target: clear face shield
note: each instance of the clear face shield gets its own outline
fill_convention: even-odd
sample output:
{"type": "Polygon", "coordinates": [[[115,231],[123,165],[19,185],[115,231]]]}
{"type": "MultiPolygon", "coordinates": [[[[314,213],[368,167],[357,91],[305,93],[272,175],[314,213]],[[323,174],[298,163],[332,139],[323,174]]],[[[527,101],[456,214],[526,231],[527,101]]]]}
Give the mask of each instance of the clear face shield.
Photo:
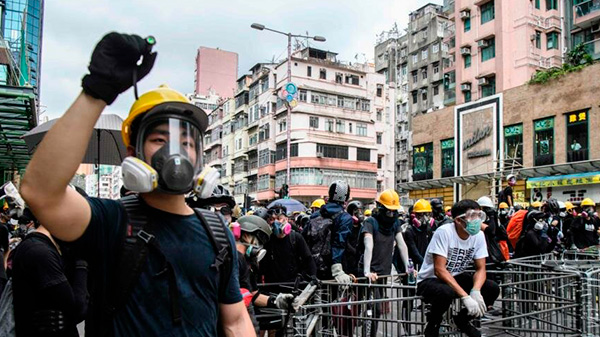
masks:
{"type": "Polygon", "coordinates": [[[202,161],[202,133],[190,122],[173,117],[159,118],[141,129],[136,144],[136,152],[139,158],[151,166],[158,174],[158,189],[164,192],[176,194],[186,193],[192,190],[195,178],[199,175],[203,168],[202,161]]]}

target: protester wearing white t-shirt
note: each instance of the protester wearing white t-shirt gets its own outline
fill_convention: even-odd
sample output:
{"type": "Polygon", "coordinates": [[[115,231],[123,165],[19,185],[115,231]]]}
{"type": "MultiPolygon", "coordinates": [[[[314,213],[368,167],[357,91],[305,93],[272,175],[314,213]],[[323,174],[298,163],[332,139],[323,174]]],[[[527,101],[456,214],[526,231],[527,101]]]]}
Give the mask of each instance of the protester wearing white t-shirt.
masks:
{"type": "Polygon", "coordinates": [[[481,230],[482,223],[486,216],[476,201],[465,199],[455,204],[452,208],[451,212],[455,222],[444,225],[437,229],[427,249],[423,265],[418,275],[417,295],[422,296],[426,303],[431,303],[431,311],[428,317],[428,322],[424,333],[426,337],[439,337],[439,331],[443,316],[455,298],[461,298],[464,307],[458,315],[454,316],[454,321],[461,332],[470,337],[478,337],[482,334],[469,322],[475,317],[481,317],[499,296],[499,286],[494,282],[486,279],[485,259],[488,255],[485,237],[481,230]],[[472,265],[476,268],[473,274],[463,272],[472,265]]]}

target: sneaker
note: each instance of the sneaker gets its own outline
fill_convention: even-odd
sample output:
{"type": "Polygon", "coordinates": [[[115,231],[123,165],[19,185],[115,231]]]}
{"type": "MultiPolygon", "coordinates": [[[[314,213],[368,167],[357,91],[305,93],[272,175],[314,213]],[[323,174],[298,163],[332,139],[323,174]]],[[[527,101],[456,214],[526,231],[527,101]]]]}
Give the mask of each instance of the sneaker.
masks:
{"type": "Polygon", "coordinates": [[[460,331],[465,334],[469,337],[480,337],[482,336],[480,331],[471,324],[469,319],[468,316],[462,315],[455,315],[457,316],[453,316],[453,320],[457,327],[459,331],[460,331]]]}
{"type": "Polygon", "coordinates": [[[439,337],[439,333],[440,327],[439,323],[438,325],[427,323],[426,327],[423,333],[425,337],[439,337]]]}

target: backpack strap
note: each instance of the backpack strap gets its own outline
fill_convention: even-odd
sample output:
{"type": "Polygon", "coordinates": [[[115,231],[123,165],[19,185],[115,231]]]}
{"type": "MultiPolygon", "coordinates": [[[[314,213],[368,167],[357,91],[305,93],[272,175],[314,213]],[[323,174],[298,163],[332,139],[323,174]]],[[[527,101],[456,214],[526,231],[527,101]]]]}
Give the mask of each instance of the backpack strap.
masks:
{"type": "Polygon", "coordinates": [[[219,297],[222,298],[224,294],[231,276],[232,259],[231,252],[232,246],[227,233],[228,229],[225,225],[224,221],[214,212],[205,209],[195,208],[194,210],[200,221],[204,227],[211,242],[217,254],[215,261],[210,267],[215,268],[219,271],[219,297]]]}
{"type": "Polygon", "coordinates": [[[117,265],[115,279],[107,305],[108,313],[112,316],[121,308],[125,305],[135,285],[138,281],[141,273],[146,263],[150,249],[154,250],[163,261],[164,269],[155,276],[167,274],[169,289],[169,297],[171,309],[172,320],[175,325],[181,324],[182,318],[179,300],[180,295],[176,280],[174,269],[161,251],[158,242],[152,232],[150,223],[147,217],[147,208],[137,195],[132,195],[121,199],[120,202],[126,211],[128,219],[123,243],[121,253],[117,261],[117,265]]]}

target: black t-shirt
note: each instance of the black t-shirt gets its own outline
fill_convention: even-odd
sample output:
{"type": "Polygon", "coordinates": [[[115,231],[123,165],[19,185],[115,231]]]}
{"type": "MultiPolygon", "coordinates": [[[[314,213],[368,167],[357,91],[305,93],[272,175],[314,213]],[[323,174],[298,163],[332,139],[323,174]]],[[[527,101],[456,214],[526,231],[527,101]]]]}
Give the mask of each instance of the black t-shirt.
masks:
{"type": "Polygon", "coordinates": [[[281,239],[273,236],[265,246],[267,254],[260,262],[260,272],[264,277],[264,281],[267,283],[294,282],[298,274],[302,274],[306,276],[312,276],[316,275],[316,267],[310,251],[303,237],[298,233],[293,230],[290,234],[281,239]],[[293,234],[295,242],[295,248],[292,242],[291,237],[293,234]]]}
{"type": "MultiPolygon", "coordinates": [[[[5,224],[1,223],[0,224],[0,249],[1,247],[3,253],[7,253],[9,246],[9,233],[8,229],[5,224]]],[[[7,279],[7,277],[5,268],[4,263],[0,264],[0,279],[5,280],[7,279]]]]}
{"type": "Polygon", "coordinates": [[[393,225],[392,231],[387,235],[378,230],[376,231],[374,228],[373,222],[377,221],[373,216],[364,222],[363,227],[363,233],[370,233],[373,237],[373,248],[371,264],[371,272],[375,272],[379,275],[390,275],[391,271],[394,243],[396,234],[401,232],[401,227],[398,221],[393,225]]]}
{"type": "Polygon", "coordinates": [[[66,319],[67,330],[55,336],[79,336],[76,327],[79,320],[75,318],[77,309],[74,296],[64,271],[65,267],[63,259],[50,239],[43,234],[34,232],[28,235],[26,239],[14,250],[12,269],[14,307],[17,336],[54,336],[36,333],[34,327],[37,322],[36,313],[46,310],[62,311],[66,319]]]}
{"type": "Polygon", "coordinates": [[[239,277],[240,287],[248,290],[251,292],[258,290],[258,285],[257,287],[256,279],[253,274],[250,265],[246,259],[245,255],[238,251],[237,254],[237,260],[239,272],[239,277]]]}
{"type": "Polygon", "coordinates": [[[508,186],[504,188],[500,194],[498,200],[499,203],[503,202],[508,203],[508,197],[510,197],[512,203],[513,202],[514,204],[513,191],[513,190],[511,186],[508,186]]]}
{"type": "MultiPolygon", "coordinates": [[[[115,336],[217,336],[218,303],[233,304],[242,300],[239,288],[238,267],[235,258],[231,266],[231,276],[223,297],[219,299],[219,275],[217,269],[211,267],[215,260],[216,254],[204,227],[195,214],[186,216],[173,214],[150,208],[148,217],[154,224],[154,234],[163,254],[173,267],[177,279],[182,320],[182,325],[174,325],[171,317],[168,280],[166,273],[160,273],[164,268],[160,255],[151,249],[146,264],[124,307],[117,311],[112,323],[112,331],[115,336]]],[[[108,286],[114,281],[117,258],[126,228],[126,211],[118,201],[94,198],[89,198],[92,216],[89,226],[81,238],[75,242],[76,247],[87,255],[92,279],[100,293],[108,293],[108,286]]],[[[231,253],[233,257],[237,254],[232,234],[228,233],[232,248],[231,253]]],[[[98,306],[92,306],[91,310],[100,310],[104,309],[98,306]]],[[[95,334],[86,326],[86,333],[95,334]]]]}

